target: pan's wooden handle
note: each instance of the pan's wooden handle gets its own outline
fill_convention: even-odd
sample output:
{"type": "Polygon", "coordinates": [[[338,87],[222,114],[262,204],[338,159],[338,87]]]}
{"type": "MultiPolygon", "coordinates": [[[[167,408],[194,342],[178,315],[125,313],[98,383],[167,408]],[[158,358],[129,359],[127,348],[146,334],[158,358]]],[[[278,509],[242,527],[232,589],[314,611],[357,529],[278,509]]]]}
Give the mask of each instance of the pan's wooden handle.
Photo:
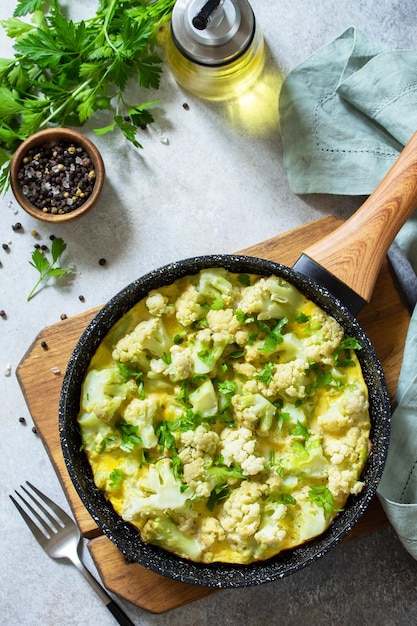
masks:
{"type": "Polygon", "coordinates": [[[381,265],[390,246],[401,227],[417,207],[417,131],[407,144],[394,164],[379,185],[366,201],[348,220],[332,233],[306,249],[303,254],[313,260],[344,283],[367,302],[370,300],[381,265]]]}

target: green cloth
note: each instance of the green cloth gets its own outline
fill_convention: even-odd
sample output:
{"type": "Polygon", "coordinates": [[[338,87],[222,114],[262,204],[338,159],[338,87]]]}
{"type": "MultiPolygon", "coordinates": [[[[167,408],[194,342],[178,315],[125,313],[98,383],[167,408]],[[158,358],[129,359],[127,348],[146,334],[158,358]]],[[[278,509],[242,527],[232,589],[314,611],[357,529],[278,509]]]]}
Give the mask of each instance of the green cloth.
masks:
{"type": "Polygon", "coordinates": [[[291,188],[296,194],[319,193],[362,195],[371,193],[383,177],[417,127],[417,51],[391,51],[352,27],[291,71],[285,79],[280,92],[279,107],[284,164],[291,188]]]}
{"type": "MultiPolygon", "coordinates": [[[[392,51],[372,40],[354,28],[350,28],[291,72],[284,81],[280,95],[279,105],[284,164],[286,168],[291,189],[296,193],[325,193],[355,195],[367,195],[373,191],[417,128],[417,51],[392,51]]],[[[415,306],[408,332],[393,414],[391,436],[387,460],[377,493],[391,523],[406,549],[417,559],[417,306],[415,306]]],[[[402,228],[396,239],[396,243],[405,255],[411,268],[410,283],[415,281],[417,269],[417,214],[415,213],[402,228]]]]}

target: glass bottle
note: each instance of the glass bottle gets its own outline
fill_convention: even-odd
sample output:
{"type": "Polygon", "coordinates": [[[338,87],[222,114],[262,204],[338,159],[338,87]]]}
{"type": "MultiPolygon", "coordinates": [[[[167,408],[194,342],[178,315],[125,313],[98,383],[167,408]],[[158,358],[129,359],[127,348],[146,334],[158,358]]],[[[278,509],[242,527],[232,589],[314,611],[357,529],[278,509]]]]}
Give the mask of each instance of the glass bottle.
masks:
{"type": "Polygon", "coordinates": [[[246,0],[178,0],[174,6],[167,43],[167,60],[175,79],[181,87],[194,95],[211,100],[223,100],[238,96],[251,87],[261,73],[264,63],[264,43],[262,34],[258,28],[252,8],[246,0]]]}

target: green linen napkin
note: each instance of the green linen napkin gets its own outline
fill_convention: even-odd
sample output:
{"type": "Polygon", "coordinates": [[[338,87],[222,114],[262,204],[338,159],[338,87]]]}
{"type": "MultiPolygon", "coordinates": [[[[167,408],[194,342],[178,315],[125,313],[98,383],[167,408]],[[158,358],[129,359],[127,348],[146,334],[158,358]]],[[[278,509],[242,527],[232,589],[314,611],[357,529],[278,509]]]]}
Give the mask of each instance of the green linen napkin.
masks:
{"type": "Polygon", "coordinates": [[[417,560],[417,382],[416,369],[417,333],[417,313],[416,308],[410,323],[396,398],[396,407],[393,413],[391,435],[387,460],[377,493],[380,501],[391,523],[403,545],[412,556],[417,560]]]}
{"type": "Polygon", "coordinates": [[[417,51],[391,51],[356,29],[351,27],[290,72],[285,79],[280,92],[279,109],[284,163],[291,188],[296,194],[313,193],[325,193],[355,195],[365,195],[372,192],[388,170],[417,127],[417,51]]]}
{"type": "MultiPolygon", "coordinates": [[[[351,27],[288,74],[281,88],[279,107],[284,162],[291,188],[296,193],[324,193],[354,195],[367,195],[373,191],[417,128],[417,51],[392,51],[351,27]]],[[[411,555],[417,559],[417,323],[416,288],[417,254],[417,212],[402,227],[391,250],[390,260],[394,265],[400,250],[405,260],[400,258],[401,285],[409,287],[411,308],[414,308],[408,332],[393,414],[391,437],[386,465],[377,492],[383,507],[400,540],[411,555]]]]}

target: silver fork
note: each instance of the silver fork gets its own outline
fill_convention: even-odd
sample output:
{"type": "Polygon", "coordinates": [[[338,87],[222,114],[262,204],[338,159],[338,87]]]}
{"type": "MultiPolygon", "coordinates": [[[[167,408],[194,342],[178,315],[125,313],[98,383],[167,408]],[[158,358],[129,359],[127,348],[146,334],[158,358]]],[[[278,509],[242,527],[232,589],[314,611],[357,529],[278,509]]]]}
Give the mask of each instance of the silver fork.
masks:
{"type": "Polygon", "coordinates": [[[81,540],[81,534],[74,520],[48,497],[26,480],[26,485],[32,490],[30,491],[21,484],[21,488],[30,499],[36,508],[16,490],[16,494],[24,504],[26,509],[11,495],[9,496],[15,505],[38,542],[49,556],[54,559],[70,561],[80,571],[93,588],[117,621],[122,626],[135,626],[129,618],[98,582],[84,565],[79,556],[79,548],[81,540]]]}

